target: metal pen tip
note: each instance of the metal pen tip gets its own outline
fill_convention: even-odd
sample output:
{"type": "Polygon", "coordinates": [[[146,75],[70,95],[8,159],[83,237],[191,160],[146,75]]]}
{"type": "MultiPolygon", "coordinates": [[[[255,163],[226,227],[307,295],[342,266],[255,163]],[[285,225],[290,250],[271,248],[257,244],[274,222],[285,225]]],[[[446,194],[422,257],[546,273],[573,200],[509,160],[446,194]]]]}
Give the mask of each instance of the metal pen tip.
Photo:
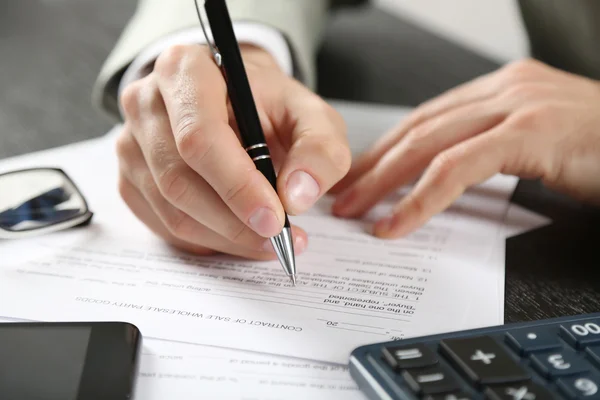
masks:
{"type": "Polygon", "coordinates": [[[296,285],[296,277],[295,275],[291,275],[289,276],[293,286],[295,287],[296,285]]]}
{"type": "Polygon", "coordinates": [[[286,227],[280,234],[272,238],[271,239],[274,249],[286,275],[290,276],[292,283],[295,284],[296,267],[295,262],[295,258],[292,239],[291,229],[286,227]]]}

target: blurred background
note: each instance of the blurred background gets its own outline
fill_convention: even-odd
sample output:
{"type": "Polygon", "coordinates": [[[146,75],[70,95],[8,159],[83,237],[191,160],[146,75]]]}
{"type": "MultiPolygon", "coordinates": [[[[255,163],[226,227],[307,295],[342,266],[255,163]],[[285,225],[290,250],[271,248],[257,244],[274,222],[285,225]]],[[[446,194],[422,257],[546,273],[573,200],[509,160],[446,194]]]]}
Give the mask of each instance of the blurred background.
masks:
{"type": "MultiPolygon", "coordinates": [[[[368,11],[343,11],[329,27],[323,51],[319,58],[320,70],[319,90],[323,95],[361,101],[413,105],[462,81],[496,68],[497,64],[521,57],[527,53],[524,33],[516,5],[514,1],[444,0],[374,0],[368,11]],[[422,72],[423,83],[418,90],[405,89],[401,81],[414,78],[414,65],[433,67],[422,72]],[[396,54],[396,60],[382,65],[371,62],[377,54],[388,59],[390,53],[396,54]],[[442,73],[434,67],[447,59],[451,51],[454,65],[446,65],[442,73]],[[395,75],[390,89],[390,71],[395,75]],[[350,69],[346,62],[351,58],[350,69]],[[352,78],[353,85],[346,84],[352,78]],[[438,79],[428,79],[435,75],[438,79]]],[[[101,66],[136,7],[136,0],[3,0],[0,14],[0,158],[11,156],[86,139],[104,134],[115,122],[91,106],[91,88],[101,66]]]]}
{"type": "Polygon", "coordinates": [[[525,57],[528,53],[526,34],[522,22],[517,2],[512,0],[507,1],[455,0],[450,1],[438,0],[376,0],[377,5],[393,14],[414,22],[418,25],[458,43],[473,51],[500,62],[504,62],[525,57]]]}

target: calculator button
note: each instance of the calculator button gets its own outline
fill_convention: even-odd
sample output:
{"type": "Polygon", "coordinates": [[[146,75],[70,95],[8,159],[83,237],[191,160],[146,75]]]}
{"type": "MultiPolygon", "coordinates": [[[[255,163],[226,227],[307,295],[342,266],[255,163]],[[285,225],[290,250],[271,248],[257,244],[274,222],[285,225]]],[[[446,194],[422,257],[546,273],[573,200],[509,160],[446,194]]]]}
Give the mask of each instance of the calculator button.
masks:
{"type": "Polygon", "coordinates": [[[582,348],[592,344],[600,344],[600,320],[594,319],[595,320],[584,321],[561,325],[561,334],[569,344],[578,348],[582,348]]]}
{"type": "Polygon", "coordinates": [[[524,356],[533,352],[544,351],[562,347],[557,334],[557,331],[537,328],[526,328],[524,329],[514,330],[506,333],[506,342],[518,352],[524,356]]]}
{"type": "Polygon", "coordinates": [[[400,369],[419,368],[433,365],[438,362],[436,355],[428,348],[421,344],[414,344],[416,345],[402,346],[395,346],[385,347],[382,351],[383,357],[391,367],[398,370],[400,369]]]}
{"type": "Polygon", "coordinates": [[[578,376],[573,377],[562,378],[557,381],[558,386],[563,393],[570,399],[586,399],[593,400],[600,399],[600,377],[596,374],[592,375],[578,376]]]}
{"type": "Polygon", "coordinates": [[[591,366],[583,359],[577,356],[572,350],[567,349],[563,349],[558,351],[535,354],[531,356],[532,363],[534,368],[543,375],[550,378],[562,376],[566,376],[585,372],[591,369],[591,366]]]}
{"type": "Polygon", "coordinates": [[[434,395],[425,397],[424,400],[470,400],[474,398],[463,392],[455,392],[453,393],[444,394],[438,395],[434,395]]]}
{"type": "Polygon", "coordinates": [[[531,377],[528,372],[512,358],[510,354],[498,343],[489,336],[479,336],[481,337],[450,339],[441,341],[440,346],[440,351],[452,361],[456,367],[462,371],[469,379],[476,383],[486,384],[510,382],[514,382],[527,380],[531,377]]]}
{"type": "Polygon", "coordinates": [[[591,346],[586,348],[586,352],[589,360],[590,359],[597,367],[600,367],[600,346],[591,346]]]}
{"type": "Polygon", "coordinates": [[[495,387],[491,387],[486,390],[485,394],[487,399],[496,400],[552,400],[556,398],[544,387],[532,382],[527,382],[523,383],[520,383],[495,387]]]}
{"type": "Polygon", "coordinates": [[[422,369],[413,369],[403,371],[402,375],[406,382],[411,388],[415,392],[422,395],[429,395],[453,392],[459,390],[459,384],[453,377],[449,376],[446,370],[439,366],[435,366],[422,369]]]}

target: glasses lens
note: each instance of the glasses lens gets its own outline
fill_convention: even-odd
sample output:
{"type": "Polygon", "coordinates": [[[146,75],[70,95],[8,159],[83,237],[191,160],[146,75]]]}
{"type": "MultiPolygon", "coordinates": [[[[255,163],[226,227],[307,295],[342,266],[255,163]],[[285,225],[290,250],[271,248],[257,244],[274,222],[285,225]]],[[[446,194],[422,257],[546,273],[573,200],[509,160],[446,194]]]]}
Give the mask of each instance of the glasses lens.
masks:
{"type": "Polygon", "coordinates": [[[42,228],[76,218],[87,212],[85,201],[70,180],[61,171],[40,169],[15,172],[0,176],[0,229],[18,232],[42,228]]]}

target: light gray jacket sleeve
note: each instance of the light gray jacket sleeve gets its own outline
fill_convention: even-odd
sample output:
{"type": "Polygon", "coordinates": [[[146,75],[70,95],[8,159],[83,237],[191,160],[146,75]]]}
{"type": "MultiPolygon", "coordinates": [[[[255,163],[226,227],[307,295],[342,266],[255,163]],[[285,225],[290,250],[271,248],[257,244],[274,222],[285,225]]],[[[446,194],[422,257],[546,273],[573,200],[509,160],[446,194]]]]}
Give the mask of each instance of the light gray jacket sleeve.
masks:
{"type": "MultiPolygon", "coordinates": [[[[139,0],[135,13],[122,33],[118,41],[102,67],[93,89],[93,104],[119,119],[119,111],[117,95],[119,81],[124,71],[140,52],[161,38],[175,32],[199,26],[193,0],[139,0]]],[[[287,41],[293,56],[296,76],[312,89],[315,83],[315,54],[318,48],[330,6],[330,0],[226,0],[233,21],[250,21],[267,25],[280,31],[287,41]]]]}

